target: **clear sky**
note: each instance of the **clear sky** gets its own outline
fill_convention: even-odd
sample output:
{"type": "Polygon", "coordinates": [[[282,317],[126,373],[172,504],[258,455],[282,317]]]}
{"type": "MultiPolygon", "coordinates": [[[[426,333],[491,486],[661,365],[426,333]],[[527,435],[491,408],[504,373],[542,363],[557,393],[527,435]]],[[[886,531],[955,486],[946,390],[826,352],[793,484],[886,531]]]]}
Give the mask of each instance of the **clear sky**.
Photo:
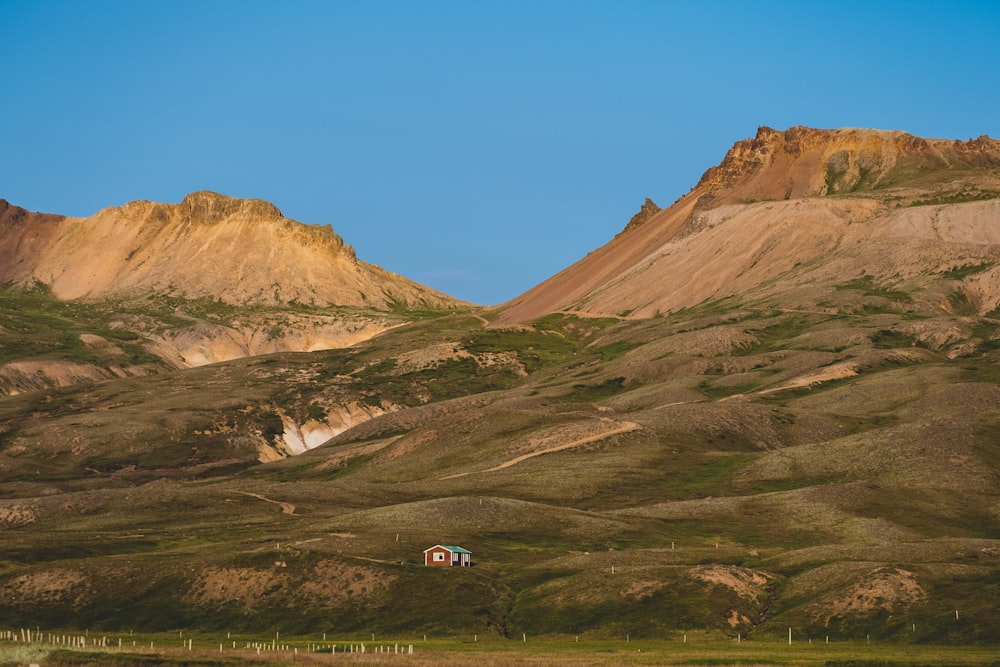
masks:
{"type": "Polygon", "coordinates": [[[291,219],[332,226],[363,259],[467,300],[488,305],[510,299],[609,241],[649,196],[664,207],[691,188],[705,169],[719,162],[733,142],[753,135],[758,125],[898,129],[928,137],[968,139],[983,134],[1000,137],[1000,1],[687,2],[620,0],[306,1],[0,0],[0,197],[28,209],[79,216],[139,198],[171,203],[200,188],[272,201],[291,219]]]}

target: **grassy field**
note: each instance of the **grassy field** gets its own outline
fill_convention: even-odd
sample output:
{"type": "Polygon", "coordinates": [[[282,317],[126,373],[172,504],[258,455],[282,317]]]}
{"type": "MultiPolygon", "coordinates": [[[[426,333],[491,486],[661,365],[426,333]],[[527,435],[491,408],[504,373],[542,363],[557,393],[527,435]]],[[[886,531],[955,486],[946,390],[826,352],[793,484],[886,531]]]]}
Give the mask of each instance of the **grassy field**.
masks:
{"type": "MultiPolygon", "coordinates": [[[[202,367],[31,392],[0,399],[0,614],[6,625],[156,631],[187,628],[245,633],[261,628],[300,637],[336,631],[340,637],[475,637],[481,641],[426,645],[454,660],[535,660],[623,661],[676,659],[701,664],[799,664],[811,654],[728,654],[737,635],[753,639],[738,652],[769,646],[779,652],[789,625],[804,639],[874,651],[896,646],[888,662],[927,664],[906,657],[907,646],[990,645],[1000,633],[1000,520],[996,405],[1000,404],[1000,325],[989,317],[896,311],[923,302],[917,285],[857,282],[833,291],[834,305],[809,313],[731,299],[640,322],[552,315],[527,326],[495,329],[468,313],[421,318],[349,349],[255,357],[202,367]],[[352,422],[324,445],[295,456],[260,462],[287,435],[312,423],[335,422],[347,411],[352,422]],[[439,542],[470,548],[475,567],[451,572],[422,567],[421,551],[439,542]],[[687,654],[677,628],[716,638],[712,654],[687,654]],[[869,300],[893,306],[865,311],[869,300]],[[604,640],[629,636],[628,647],[604,640]]],[[[824,654],[816,664],[861,658],[824,654]]]]}
{"type": "MultiPolygon", "coordinates": [[[[509,641],[475,635],[459,638],[390,637],[317,635],[305,637],[266,637],[221,633],[176,632],[153,634],[90,634],[85,646],[65,647],[44,641],[35,643],[0,641],[0,665],[19,665],[32,661],[48,667],[96,665],[115,665],[120,667],[175,666],[334,664],[500,666],[513,665],[647,665],[700,666],[709,665],[810,666],[967,667],[1000,665],[999,646],[919,646],[862,641],[842,641],[792,636],[792,641],[735,641],[679,632],[668,638],[655,640],[616,639],[568,636],[525,637],[509,641]]],[[[66,633],[53,632],[55,642],[65,641],[66,633]]]]}

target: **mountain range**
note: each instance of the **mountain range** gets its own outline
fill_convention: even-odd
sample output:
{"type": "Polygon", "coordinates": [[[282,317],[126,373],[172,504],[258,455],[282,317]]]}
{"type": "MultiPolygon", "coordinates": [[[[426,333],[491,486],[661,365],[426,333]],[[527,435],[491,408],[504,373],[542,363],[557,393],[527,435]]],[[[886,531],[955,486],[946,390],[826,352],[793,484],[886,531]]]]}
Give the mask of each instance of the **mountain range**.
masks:
{"type": "Polygon", "coordinates": [[[663,636],[687,632],[778,638],[790,627],[811,637],[865,637],[911,642],[991,642],[1000,629],[1000,140],[926,140],[902,132],[765,128],[737,144],[684,195],[665,209],[648,200],[609,243],[509,303],[481,309],[361,262],[332,230],[289,221],[269,203],[198,191],[177,204],[134,202],[82,219],[33,213],[0,201],[0,615],[14,625],[54,627],[396,632],[663,636]],[[439,543],[471,550],[472,568],[425,568],[422,551],[439,543]]]}

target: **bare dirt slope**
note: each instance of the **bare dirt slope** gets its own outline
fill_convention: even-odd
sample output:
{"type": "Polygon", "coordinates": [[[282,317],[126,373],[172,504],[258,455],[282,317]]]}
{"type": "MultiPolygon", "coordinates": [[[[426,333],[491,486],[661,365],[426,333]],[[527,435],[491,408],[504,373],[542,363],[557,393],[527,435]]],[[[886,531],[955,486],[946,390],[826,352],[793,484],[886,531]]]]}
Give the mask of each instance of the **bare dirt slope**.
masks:
{"type": "MultiPolygon", "coordinates": [[[[772,295],[823,287],[866,275],[878,282],[908,280],[965,267],[1000,264],[1000,141],[984,137],[966,142],[921,139],[905,133],[855,129],[823,130],[795,127],[783,132],[761,127],[755,138],[736,143],[721,164],[708,170],[695,188],[667,209],[659,211],[647,205],[614,240],[538,286],[499,308],[499,322],[525,321],[555,311],[644,318],[736,294],[772,295]]],[[[966,287],[968,300],[981,312],[988,312],[1000,303],[1000,271],[995,267],[979,273],[966,287]]]]}
{"type": "Polygon", "coordinates": [[[30,279],[34,265],[32,258],[39,256],[50,244],[66,218],[62,216],[31,212],[11,204],[4,199],[0,199],[0,275],[0,282],[12,281],[21,282],[30,279]]]}
{"type": "Polygon", "coordinates": [[[0,212],[0,282],[41,282],[50,286],[54,294],[62,299],[91,298],[133,293],[152,293],[219,300],[233,304],[277,304],[296,303],[386,309],[399,305],[412,308],[447,308],[458,303],[453,298],[357,259],[352,248],[328,227],[307,225],[285,218],[275,206],[262,200],[244,200],[204,191],[190,194],[179,204],[163,204],[143,201],[107,208],[86,219],[31,214],[3,202],[0,212]]]}

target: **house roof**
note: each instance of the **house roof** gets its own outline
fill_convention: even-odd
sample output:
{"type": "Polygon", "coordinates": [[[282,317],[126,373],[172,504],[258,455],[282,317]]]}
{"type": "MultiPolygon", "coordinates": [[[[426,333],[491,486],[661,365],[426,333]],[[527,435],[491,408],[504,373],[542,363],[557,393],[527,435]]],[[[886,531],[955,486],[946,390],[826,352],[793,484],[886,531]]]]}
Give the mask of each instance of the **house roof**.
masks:
{"type": "Polygon", "coordinates": [[[439,548],[447,550],[454,553],[458,553],[471,554],[471,552],[467,550],[460,547],[454,546],[436,545],[432,547],[424,550],[424,553],[439,548]]]}

